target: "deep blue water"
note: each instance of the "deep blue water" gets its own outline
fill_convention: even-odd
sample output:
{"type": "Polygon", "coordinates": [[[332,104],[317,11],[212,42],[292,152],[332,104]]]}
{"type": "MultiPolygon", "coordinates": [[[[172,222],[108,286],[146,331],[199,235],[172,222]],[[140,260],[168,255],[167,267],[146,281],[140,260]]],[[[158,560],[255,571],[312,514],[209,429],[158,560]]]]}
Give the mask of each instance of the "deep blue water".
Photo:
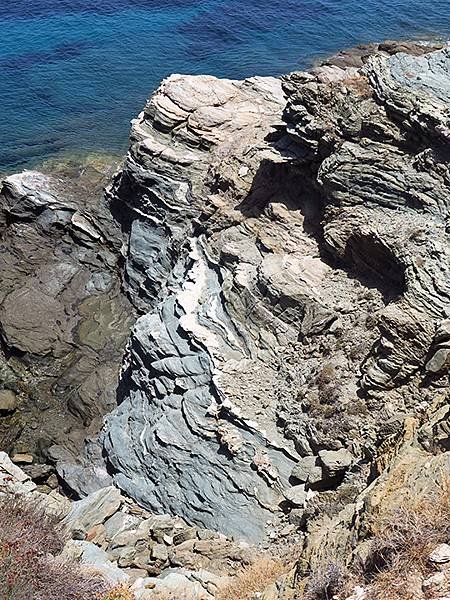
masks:
{"type": "Polygon", "coordinates": [[[122,152],[126,146],[130,119],[140,111],[147,97],[163,77],[173,72],[204,73],[236,78],[259,74],[278,74],[307,66],[316,58],[359,43],[394,38],[429,37],[450,37],[450,0],[0,0],[0,171],[38,160],[61,152],[90,151],[122,152]]]}

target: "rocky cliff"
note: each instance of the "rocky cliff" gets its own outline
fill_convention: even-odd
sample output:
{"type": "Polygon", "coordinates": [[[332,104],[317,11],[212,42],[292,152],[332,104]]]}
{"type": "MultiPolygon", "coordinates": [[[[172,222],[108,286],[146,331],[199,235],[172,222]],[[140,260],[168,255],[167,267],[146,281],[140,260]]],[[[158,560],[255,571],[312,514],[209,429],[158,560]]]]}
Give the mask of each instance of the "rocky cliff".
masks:
{"type": "MultiPolygon", "coordinates": [[[[320,504],[333,504],[358,493],[369,483],[382,459],[387,440],[401,439],[407,418],[426,418],[428,409],[445,397],[449,340],[446,223],[448,207],[448,83],[449,51],[413,46],[413,54],[379,51],[351,67],[328,65],[279,80],[256,78],[241,82],[174,75],[164,82],[133,124],[130,152],[107,194],[127,237],[124,282],[133,303],[142,314],[131,333],[119,406],[106,421],[105,448],[117,485],[152,510],[168,509],[198,523],[253,540],[261,539],[268,524],[273,532],[281,518],[279,507],[314,513],[320,504]]],[[[446,434],[429,441],[445,450],[446,434]]]]}
{"type": "Polygon", "coordinates": [[[150,512],[176,514],[189,523],[252,542],[287,541],[303,549],[300,576],[330,551],[351,557],[369,531],[370,499],[381,494],[401,464],[404,489],[423,489],[448,467],[449,431],[450,303],[448,226],[450,178],[450,47],[388,43],[338,55],[316,68],[277,79],[256,77],[243,81],[174,75],[164,81],[132,125],[130,151],[109,185],[100,204],[84,203],[68,195],[69,184],[29,173],[7,178],[3,186],[3,255],[0,321],[5,353],[5,372],[25,370],[52,382],[52,391],[71,381],[63,412],[82,424],[108,413],[102,432],[93,426],[83,459],[67,451],[59,438],[47,454],[62,480],[80,496],[110,481],[150,512]],[[115,377],[127,336],[119,382],[115,377]]]}

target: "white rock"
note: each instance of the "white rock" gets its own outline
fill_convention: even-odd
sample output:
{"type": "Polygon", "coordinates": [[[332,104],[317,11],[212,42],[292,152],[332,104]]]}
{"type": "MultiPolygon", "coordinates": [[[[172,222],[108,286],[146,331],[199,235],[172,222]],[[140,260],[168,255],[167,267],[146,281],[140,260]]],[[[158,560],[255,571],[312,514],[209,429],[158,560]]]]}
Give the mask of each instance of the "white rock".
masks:
{"type": "Polygon", "coordinates": [[[285,496],[288,501],[294,505],[298,507],[304,507],[306,503],[307,499],[307,493],[304,485],[298,485],[294,486],[285,492],[285,496]]]}
{"type": "Polygon", "coordinates": [[[360,586],[356,586],[353,591],[353,594],[345,600],[364,600],[367,596],[367,589],[360,586]]]}
{"type": "Polygon", "coordinates": [[[445,581],[447,576],[442,572],[438,572],[424,580],[422,584],[422,590],[425,592],[433,592],[439,589],[445,581]]]}
{"type": "Polygon", "coordinates": [[[429,561],[437,564],[441,564],[445,563],[450,562],[450,545],[443,543],[437,546],[431,553],[429,556],[429,561]]]}
{"type": "Polygon", "coordinates": [[[70,540],[64,548],[63,555],[77,560],[82,564],[92,566],[114,584],[126,582],[130,579],[128,575],[114,563],[110,561],[107,553],[103,550],[91,542],[75,540],[70,540]]]}

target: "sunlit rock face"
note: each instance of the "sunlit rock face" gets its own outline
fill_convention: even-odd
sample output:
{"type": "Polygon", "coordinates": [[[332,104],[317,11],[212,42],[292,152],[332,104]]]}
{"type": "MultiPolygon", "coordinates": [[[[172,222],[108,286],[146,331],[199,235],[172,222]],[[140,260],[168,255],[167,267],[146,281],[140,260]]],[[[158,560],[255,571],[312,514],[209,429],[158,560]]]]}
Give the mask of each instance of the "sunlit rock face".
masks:
{"type": "Polygon", "coordinates": [[[374,53],[352,67],[329,65],[283,78],[254,78],[242,82],[175,75],[165,80],[133,124],[130,151],[107,193],[111,210],[124,235],[123,266],[125,290],[141,315],[131,333],[119,390],[119,405],[106,422],[104,448],[117,485],[148,508],[178,514],[192,522],[254,541],[264,538],[266,523],[296,501],[307,511],[326,490],[328,502],[342,486],[352,486],[355,494],[366,485],[386,437],[399,435],[404,420],[433,401],[433,390],[448,383],[448,250],[447,246],[449,109],[447,96],[449,52],[447,48],[414,56],[392,51],[374,53]],[[306,456],[313,471],[300,481],[296,467],[306,456]],[[331,470],[324,456],[346,456],[343,467],[331,470]]]}

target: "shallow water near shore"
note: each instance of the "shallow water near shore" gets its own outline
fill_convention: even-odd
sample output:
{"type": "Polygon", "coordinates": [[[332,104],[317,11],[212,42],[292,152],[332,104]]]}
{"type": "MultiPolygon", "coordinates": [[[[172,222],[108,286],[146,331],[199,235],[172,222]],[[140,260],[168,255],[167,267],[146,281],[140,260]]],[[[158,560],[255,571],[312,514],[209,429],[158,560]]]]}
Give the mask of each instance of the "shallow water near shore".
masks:
{"type": "Polygon", "coordinates": [[[450,13],[447,1],[375,0],[206,0],[95,0],[17,0],[2,6],[0,18],[0,93],[2,118],[0,122],[0,173],[34,163],[50,156],[75,152],[101,152],[120,154],[126,149],[130,119],[140,111],[146,99],[162,78],[173,72],[211,74],[222,77],[243,78],[254,74],[275,75],[308,66],[320,57],[356,44],[392,38],[447,38],[450,34],[450,13]]]}

